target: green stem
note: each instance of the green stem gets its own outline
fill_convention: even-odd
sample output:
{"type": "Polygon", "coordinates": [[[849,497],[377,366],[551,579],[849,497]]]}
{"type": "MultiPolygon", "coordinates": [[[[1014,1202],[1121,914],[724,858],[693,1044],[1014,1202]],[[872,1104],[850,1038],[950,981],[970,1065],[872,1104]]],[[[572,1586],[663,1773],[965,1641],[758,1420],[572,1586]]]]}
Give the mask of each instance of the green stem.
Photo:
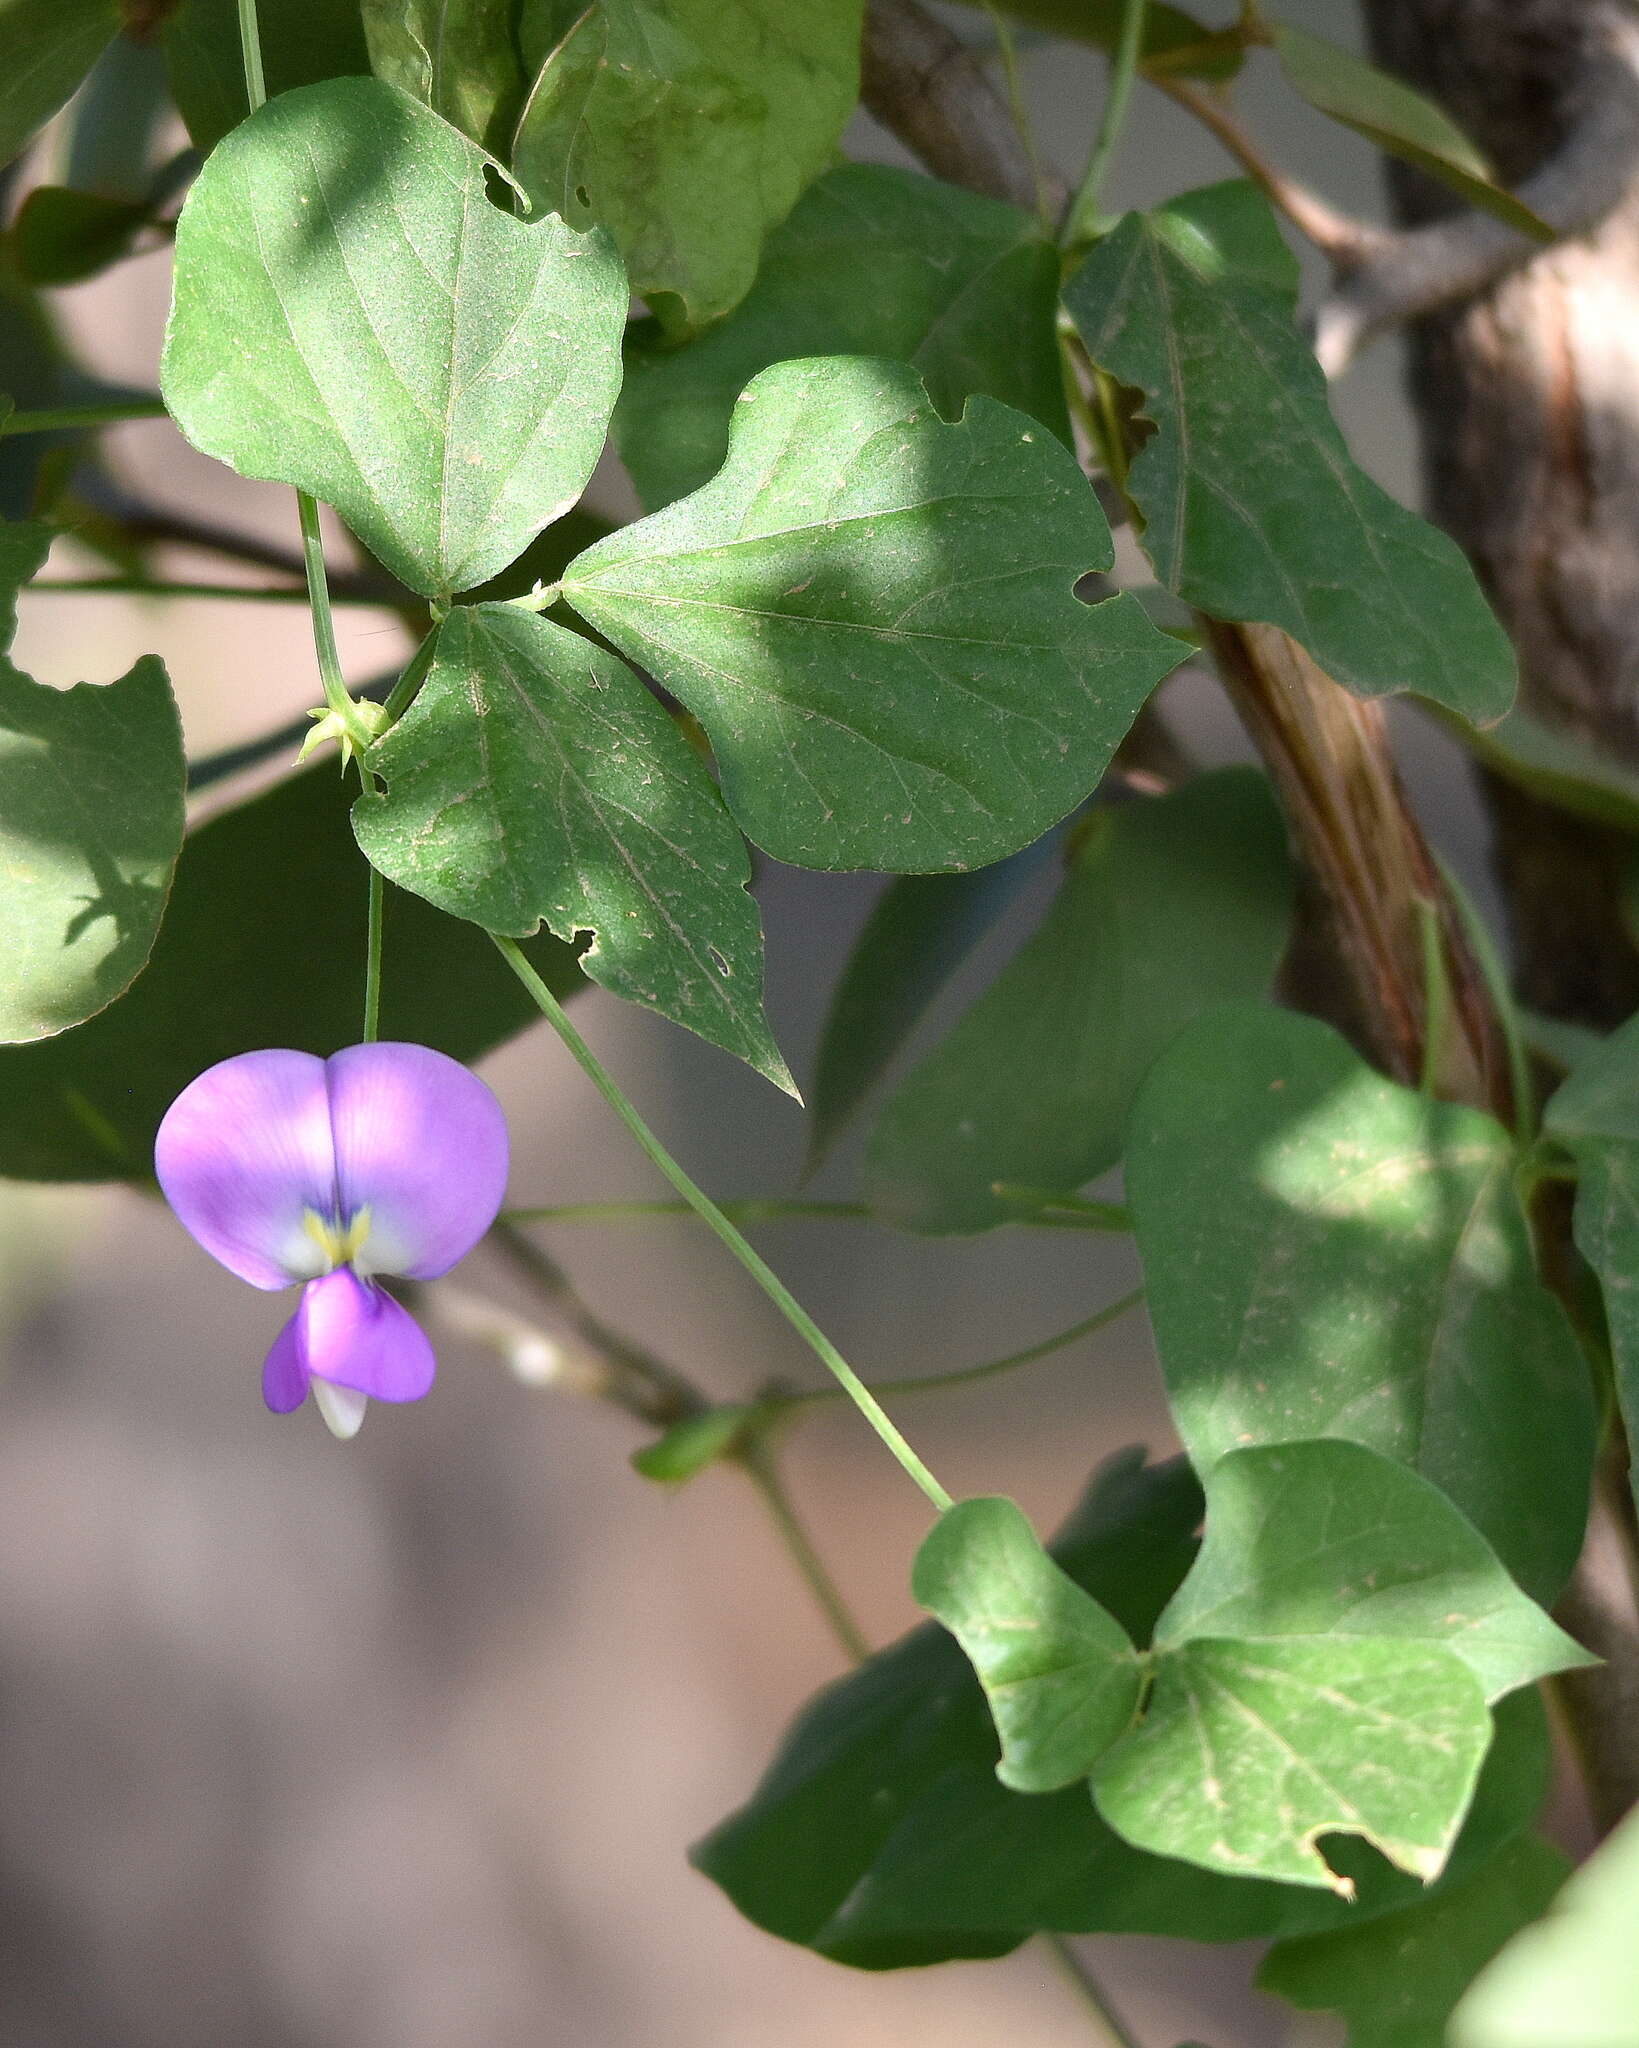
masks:
{"type": "Polygon", "coordinates": [[[1082,183],[1068,211],[1063,238],[1068,245],[1092,239],[1098,230],[1102,184],[1122,135],[1138,66],[1146,11],[1146,0],[1124,0],[1120,36],[1112,61],[1106,98],[1094,147],[1082,183]]]}
{"type": "Polygon", "coordinates": [[[167,416],[167,409],[162,398],[151,397],[93,402],[48,409],[13,411],[0,420],[0,438],[76,429],[167,416]]]}
{"type": "Polygon", "coordinates": [[[674,1160],[588,1046],[546,984],[537,975],[514,940],[492,934],[497,947],[568,1050],[656,1168],[701,1218],[835,1377],[900,1465],[941,1513],[951,1505],[951,1497],[937,1481],[853,1369],[749,1242],[674,1160]]]}
{"type": "MultiPolygon", "coordinates": [[[[689,1218],[697,1215],[693,1205],[679,1199],[597,1201],[508,1209],[501,1219],[509,1223],[614,1223],[665,1218],[689,1218]]],[[[869,1220],[870,1211],[864,1202],[766,1198],[722,1201],[716,1205],[721,1213],[736,1223],[752,1225],[798,1217],[819,1217],[841,1220],[869,1220]]]]}
{"type": "Polygon", "coordinates": [[[1445,1061],[1451,1014],[1451,986],[1438,910],[1428,898],[1416,898],[1424,982],[1424,1038],[1419,1091],[1426,1097],[1433,1097],[1445,1061]]]}
{"type": "Polygon", "coordinates": [[[343,719],[353,717],[354,707],[343,676],[334,631],[317,501],[308,492],[297,490],[297,496],[308,600],[312,615],[315,650],[326,704],[343,719]]]}
{"type": "Polygon", "coordinates": [[[1083,2003],[1094,2015],[1115,2048],[1139,2048],[1139,2042],[1113,2009],[1103,1988],[1071,1944],[1061,1935],[1047,1934],[1043,1938],[1061,1972],[1083,2003]]]}
{"type": "Polygon", "coordinates": [[[245,82],[250,113],[255,113],[264,105],[267,98],[257,15],[257,0],[238,0],[238,22],[245,82]]]}
{"type": "MultiPolygon", "coordinates": [[[[110,577],[38,580],[27,587],[31,593],[126,595],[159,599],[198,599],[266,603],[308,603],[308,591],[298,586],[251,586],[206,582],[168,582],[136,577],[110,577]]],[[[388,600],[347,595],[332,597],[331,602],[389,608],[388,600]]]]}
{"type": "Polygon", "coordinates": [[[871,1647],[798,1515],[768,1443],[761,1442],[743,1452],[739,1462],[759,1494],[788,1553],[846,1655],[858,1664],[871,1655],[871,1647]]]}
{"type": "Polygon", "coordinates": [[[382,874],[373,865],[369,867],[367,948],[362,1043],[374,1043],[379,1037],[384,897],[384,886],[382,874]]]}
{"type": "Polygon", "coordinates": [[[1013,1200],[1027,1203],[1037,1210],[1060,1211],[1079,1220],[1086,1227],[1124,1234],[1132,1232],[1132,1222],[1129,1210],[1123,1205],[1006,1182],[992,1183],[992,1193],[1004,1201],[1013,1200]]]}
{"type": "MultiPolygon", "coordinates": [[[[944,1390],[979,1383],[1023,1367],[1059,1351],[1119,1319],[1143,1300],[1145,1291],[1141,1286],[1064,1330],[1023,1349],[971,1366],[931,1375],[911,1376],[871,1383],[872,1394],[896,1396],[944,1390]]],[[[823,1387],[794,1394],[771,1397],[767,1405],[771,1412],[782,1414],[839,1399],[840,1388],[823,1387]]]]}

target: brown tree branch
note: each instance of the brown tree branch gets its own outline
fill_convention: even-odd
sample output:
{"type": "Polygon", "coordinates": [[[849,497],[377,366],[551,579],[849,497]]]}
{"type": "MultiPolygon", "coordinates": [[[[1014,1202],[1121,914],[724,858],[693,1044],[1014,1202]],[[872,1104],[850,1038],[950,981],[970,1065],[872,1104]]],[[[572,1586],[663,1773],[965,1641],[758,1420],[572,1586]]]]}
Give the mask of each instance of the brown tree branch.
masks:
{"type": "Polygon", "coordinates": [[[1067,187],[1035,164],[1010,110],[972,51],[917,0],[871,0],[866,13],[862,52],[862,98],[867,109],[933,173],[957,185],[1034,211],[1044,198],[1056,214],[1068,201],[1067,187]]]}

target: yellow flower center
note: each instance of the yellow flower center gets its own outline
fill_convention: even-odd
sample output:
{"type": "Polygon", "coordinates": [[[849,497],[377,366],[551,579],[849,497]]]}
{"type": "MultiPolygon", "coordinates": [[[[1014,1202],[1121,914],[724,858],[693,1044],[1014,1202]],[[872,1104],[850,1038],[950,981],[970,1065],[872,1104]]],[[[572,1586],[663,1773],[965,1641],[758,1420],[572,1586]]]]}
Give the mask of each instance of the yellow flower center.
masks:
{"type": "Polygon", "coordinates": [[[327,1271],[354,1262],[370,1234],[371,1212],[368,1205],[357,1211],[343,1226],[311,1209],[304,1210],[303,1227],[327,1261],[327,1271]]]}

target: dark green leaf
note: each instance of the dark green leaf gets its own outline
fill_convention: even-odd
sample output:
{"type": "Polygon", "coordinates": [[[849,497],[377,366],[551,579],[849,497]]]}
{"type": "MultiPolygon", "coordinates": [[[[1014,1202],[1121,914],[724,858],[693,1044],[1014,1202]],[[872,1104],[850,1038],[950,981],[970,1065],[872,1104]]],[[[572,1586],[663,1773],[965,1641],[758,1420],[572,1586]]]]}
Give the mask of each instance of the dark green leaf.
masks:
{"type": "Polygon", "coordinates": [[[1317,1845],[1322,1834],[1350,1833],[1368,1838],[1393,1864],[1426,1881],[1440,1875],[1457,1835],[1492,1736],[1481,1685],[1453,1651],[1388,1640],[1295,1638],[1246,1641],[1200,1636],[1160,1656],[1143,1722],[1096,1765],[1093,1793],[1102,1816],[1134,1846],[1239,1877],[1261,1876],[1353,1894],[1353,1880],[1334,1871],[1317,1845]]]}
{"type": "Polygon", "coordinates": [[[534,202],[579,226],[593,221],[611,230],[626,259],[633,287],[672,329],[698,327],[733,309],[754,281],[763,236],[787,216],[808,182],[827,166],[857,98],[862,0],[664,0],[594,0],[583,9],[560,6],[547,10],[561,38],[544,51],[517,127],[512,165],[534,202]]]}
{"type": "MultiPolygon", "coordinates": [[[[1338,2011],[1349,2024],[1349,2048],[1445,2048],[1447,2020],[1475,1975],[1519,1928],[1543,1913],[1569,1867],[1563,1853],[1533,1836],[1507,1843],[1481,1871],[1427,1901],[1359,1927],[1298,1938],[1276,1945],[1259,1969],[1258,1986],[1303,2009],[1338,2011]]],[[[1564,2048],[1563,2036],[1553,2035],[1554,2048],[1564,2048]]]]}
{"type": "Polygon", "coordinates": [[[410,587],[432,596],[470,587],[495,574],[577,499],[598,457],[619,381],[619,339],[628,301],[618,262],[605,237],[580,237],[552,218],[526,225],[489,203],[483,152],[440,119],[379,80],[339,79],[281,96],[240,127],[213,153],[184,207],[178,231],[176,297],[161,375],[167,402],[191,441],[246,475],[292,482],[335,506],[375,555],[410,587]]]}
{"type": "Polygon", "coordinates": [[[1483,154],[1434,102],[1349,50],[1286,23],[1272,25],[1272,45],[1282,70],[1294,90],[1320,112],[1356,130],[1384,152],[1415,165],[1461,194],[1466,200],[1537,240],[1552,241],[1555,233],[1530,208],[1499,187],[1483,154]]]}
{"type": "Polygon", "coordinates": [[[994,1192],[998,1184],[1069,1193],[1114,1165],[1120,1157],[1131,1098],[1156,1057],[1189,1019],[1214,1002],[1265,992],[1286,944],[1293,883],[1281,817],[1263,776],[1248,768],[1231,768],[1197,778],[1170,795],[1098,811],[1042,926],[935,1050],[896,1090],[873,1134],[865,1171],[872,1206],[900,1227],[932,1232],[985,1230],[1018,1215],[1018,1203],[994,1192]]]}
{"type": "Polygon", "coordinates": [[[61,690],[39,683],[0,660],[0,959],[0,1040],[13,1043],[44,1038],[78,1024],[113,1001],[140,972],[154,943],[183,837],[185,768],[180,725],[164,666],[150,655],[116,683],[61,690]]]}
{"type": "Polygon", "coordinates": [[[642,328],[628,348],[627,377],[614,423],[622,454],[645,507],[652,511],[706,484],[724,461],[736,400],[751,378],[780,360],[825,355],[864,355],[904,360],[916,369],[941,414],[957,419],[968,396],[982,392],[1030,414],[1070,441],[1055,324],[1059,279],[1059,254],[1034,217],[935,180],[885,166],[845,165],[821,177],[769,240],[755,286],[734,314],[685,347],[669,347],[642,328]]]}
{"type": "Polygon", "coordinates": [[[44,123],[69,99],[121,25],[119,0],[0,0],[0,46],[8,55],[0,79],[0,166],[10,162],[44,123]]]}
{"type": "Polygon", "coordinates": [[[1039,867],[1054,854],[1055,840],[1047,836],[1010,858],[966,874],[902,877],[890,883],[878,900],[851,953],[828,1013],[809,1096],[811,1169],[824,1157],[947,981],[1039,867]]]}
{"type": "Polygon", "coordinates": [[[363,27],[374,74],[409,93],[477,142],[505,160],[526,82],[514,33],[515,0],[362,0],[363,27]]]}
{"type": "Polygon", "coordinates": [[[1275,1009],[1223,1008],[1198,1019],[1165,1053],[1140,1090],[1129,1129],[1126,1180],[1175,1421],[1199,1469],[1240,1446],[1334,1435],[1360,1442],[1409,1465],[1450,1495],[1534,1598],[1554,1598],[1578,1555],[1584,1527],[1594,1428],[1590,1379],[1561,1308],[1535,1276],[1529,1234],[1513,1188],[1514,1148],[1507,1132],[1482,1113],[1429,1099],[1379,1077],[1328,1027],[1275,1009]]]}
{"type": "Polygon", "coordinates": [[[1546,1918],[1517,1936],[1483,1974],[1458,2007],[1449,2036],[1453,2048],[1631,2048],[1639,2002],[1639,1941],[1635,1941],[1635,1901],[1639,1894],[1639,1814],[1630,1818],[1565,1885],[1546,1918]]]}
{"type": "MultiPolygon", "coordinates": [[[[881,1969],[1008,1951],[1033,1931],[1151,1933],[1223,1941],[1342,1925],[1421,1899],[1424,1889],[1356,1840],[1333,1838],[1327,1854],[1360,1885],[1352,1906],[1325,1892],[1226,1877],[1130,1848],[1097,1817],[1083,1787],[1029,1797],[1008,1791],[996,1777],[997,1741],[978,1682],[945,1631],[924,1626],[821,1694],[797,1721],[757,1795],[695,1850],[695,1860],[759,1926],[843,1962],[881,1969]]],[[[1140,1642],[1189,1564],[1201,1499],[1183,1462],[1146,1470],[1136,1450],[1111,1461],[1052,1547],[1060,1565],[1140,1642]]],[[[1454,1881],[1532,1820],[1546,1787],[1549,1749],[1540,1701],[1529,1691],[1502,1702],[1494,1745],[1446,1881],[1454,1881]]]]}
{"type": "Polygon", "coordinates": [[[725,812],[704,765],[654,698],[624,664],[580,636],[506,604],[454,608],[433,639],[430,667],[414,704],[368,755],[387,792],[361,795],[354,809],[354,830],[367,856],[388,878],[454,915],[515,938],[547,926],[565,941],[593,935],[581,965],[594,982],[692,1029],[795,1092],[762,1008],[762,937],[745,842],[725,812]]]}
{"type": "Polygon", "coordinates": [[[12,229],[12,248],[21,274],[32,284],[61,285],[91,277],[127,255],[149,216],[147,206],[60,187],[44,186],[32,190],[23,204],[12,229]]]}
{"type": "MultiPolygon", "coordinates": [[[[151,1174],[153,1134],[173,1098],[200,1070],[224,1057],[271,1044],[326,1054],[357,1039],[362,1006],[366,908],[365,869],[348,825],[346,796],[332,768],[320,766],[201,826],[185,842],[170,903],[149,967],[123,999],[80,1028],[35,1046],[0,1052],[0,1175],[45,1180],[143,1180],[151,1174]]],[[[428,1044],[467,1061],[534,1021],[538,1012],[486,937],[405,895],[388,892],[381,1035],[428,1044]]],[[[545,937],[525,949],[560,997],[581,983],[570,950],[545,937]]]]}
{"type": "Polygon", "coordinates": [[[1133,460],[1128,486],[1146,521],[1144,544],[1162,584],[1215,617],[1265,622],[1290,632],[1329,674],[1359,695],[1414,691],[1480,721],[1507,710],[1516,683],[1513,652],[1455,542],[1392,500],[1353,463],[1329,412],[1323,376],[1295,322],[1295,265],[1285,256],[1266,201],[1248,184],[1231,184],[1188,195],[1155,212],[1131,215],[1091,253],[1066,290],[1066,302],[1094,362],[1124,384],[1137,387],[1157,430],[1133,460]],[[1247,268],[1241,254],[1250,234],[1265,238],[1261,275],[1247,268]]]}
{"type": "Polygon", "coordinates": [[[1194,1637],[1370,1637],[1445,1644],[1480,1680],[1488,1701],[1562,1669],[1596,1662],[1515,1587],[1484,1540],[1438,1490],[1411,1470],[1362,1445],[1336,1439],[1230,1451],[1208,1473],[1206,1539],[1194,1569],[1158,1624],[1157,1644],[1168,1648],[1194,1637]]]}
{"type": "Polygon", "coordinates": [[[974,398],[959,425],[940,422],[909,367],[864,358],[826,358],[769,369],[741,397],[727,465],[705,490],[604,540],[571,565],[563,589],[576,610],[699,716],[716,749],[727,805],[750,836],[777,857],[800,866],[918,871],[979,867],[1032,841],[1090,792],[1147,695],[1187,652],[1151,626],[1130,596],[1086,607],[1072,593],[1077,578],[1112,559],[1107,527],[1076,461],[1046,429],[985,397],[974,398]]]}
{"type": "MultiPolygon", "coordinates": [[[[1241,70],[1246,43],[1234,30],[1214,30],[1164,0],[1149,0],[1143,25],[1141,60],[1147,72],[1224,82],[1241,70]]],[[[1003,11],[1030,25],[1111,51],[1120,39],[1124,0],[1007,0],[1003,11]]]]}
{"type": "Polygon", "coordinates": [[[914,1597],[955,1635],[979,1676],[1003,1747],[997,1775],[1012,1791],[1049,1793],[1085,1777],[1098,1758],[1129,1729],[1136,1712],[1142,1677],[1133,1644],[1118,1622],[1047,1555],[1019,1507],[1009,1499],[965,1499],[946,1510],[917,1553],[912,1582],[914,1597]]]}
{"type": "MultiPolygon", "coordinates": [[[[1639,1429],[1639,1021],[1636,1017],[1584,1055],[1550,1101],[1545,1118],[1546,1131],[1573,1150],[1579,1169],[1573,1224],[1576,1245],[1598,1275],[1604,1298],[1619,1406],[1629,1431],[1639,1429]]],[[[1639,1499],[1638,1469],[1631,1479],[1639,1499]]]]}
{"type": "MultiPolygon", "coordinates": [[[[159,31],[176,103],[196,147],[208,152],[249,114],[240,41],[238,0],[181,0],[159,31]]],[[[369,74],[370,66],[358,0],[258,0],[257,17],[267,90],[271,96],[330,78],[369,74]]]]}

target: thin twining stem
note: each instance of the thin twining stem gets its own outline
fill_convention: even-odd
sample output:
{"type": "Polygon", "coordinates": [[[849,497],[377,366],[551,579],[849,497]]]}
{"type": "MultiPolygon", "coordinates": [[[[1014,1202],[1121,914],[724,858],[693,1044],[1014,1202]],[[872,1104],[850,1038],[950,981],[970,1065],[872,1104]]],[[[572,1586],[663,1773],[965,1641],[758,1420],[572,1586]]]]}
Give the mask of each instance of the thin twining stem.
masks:
{"type": "MultiPolygon", "coordinates": [[[[618,1224],[659,1220],[698,1220],[698,1212],[687,1200],[657,1199],[591,1201],[510,1208],[503,1214],[509,1223],[586,1224],[618,1224]]],[[[716,1204],[721,1213],[742,1227],[789,1220],[873,1221],[873,1211],[863,1201],[768,1197],[730,1199],[716,1204]]],[[[1130,1229],[1125,1210],[1116,1205],[1084,1202],[1077,1198],[1044,1195],[1039,1199],[1057,1213],[1020,1215],[1008,1221],[1029,1227],[1117,1232],[1130,1229]]],[[[1005,1197],[1013,1191],[1000,1185],[995,1192],[1005,1197]]]]}
{"type": "Polygon", "coordinates": [[[764,1438],[749,1446],[737,1460],[756,1490],[787,1553],[808,1588],[840,1647],[853,1663],[862,1663],[871,1655],[871,1646],[797,1512],[771,1446],[764,1438]]]}
{"type": "Polygon", "coordinates": [[[941,1513],[952,1504],[952,1500],[841,1353],[731,1221],[694,1182],[656,1136],[577,1031],[561,1005],[513,940],[492,934],[497,947],[568,1050],[656,1168],[695,1211],[832,1374],[906,1473],[941,1513]]]}
{"type": "Polygon", "coordinates": [[[163,400],[156,395],[72,404],[55,408],[11,411],[0,422],[0,438],[80,429],[167,416],[167,409],[163,400]]]}
{"type": "MultiPolygon", "coordinates": [[[[205,581],[171,581],[137,577],[109,576],[105,577],[41,579],[28,585],[28,594],[116,595],[155,599],[215,600],[260,603],[308,603],[307,588],[295,585],[257,586],[205,581]]],[[[367,595],[348,590],[330,592],[331,603],[392,610],[393,602],[387,595],[367,595]]]]}

